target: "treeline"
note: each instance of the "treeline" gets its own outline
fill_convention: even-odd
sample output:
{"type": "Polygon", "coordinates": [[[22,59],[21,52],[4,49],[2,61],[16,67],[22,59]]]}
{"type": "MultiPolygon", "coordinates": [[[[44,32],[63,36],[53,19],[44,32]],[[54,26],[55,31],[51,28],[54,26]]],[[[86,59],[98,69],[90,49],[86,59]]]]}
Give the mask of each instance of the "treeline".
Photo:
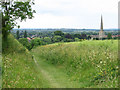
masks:
{"type": "MultiPolygon", "coordinates": [[[[43,31],[45,32],[31,30],[20,30],[15,30],[14,32],[14,29],[11,33],[16,37],[16,32],[20,31],[19,32],[20,38],[24,38],[24,35],[25,31],[27,32],[27,37],[32,37],[33,35],[37,35],[36,36],[41,38],[42,37],[53,37],[54,35],[54,31],[43,31]]],[[[97,31],[87,31],[89,32],[85,31],[77,32],[72,32],[68,31],[63,33],[66,33],[64,34],[68,33],[73,35],[74,34],[80,34],[93,35],[97,35],[100,33],[97,31]]],[[[118,35],[118,32],[116,31],[104,31],[105,35],[108,35],[109,33],[113,35],[118,35]]],[[[60,30],[55,30],[58,31],[60,30]]]]}
{"type": "MultiPolygon", "coordinates": [[[[64,33],[61,31],[56,31],[52,34],[51,32],[51,35],[48,34],[45,36],[44,37],[40,35],[39,37],[34,37],[36,38],[32,37],[27,38],[27,32],[25,31],[23,36],[25,37],[21,38],[20,37],[19,31],[16,32],[16,37],[21,44],[22,42],[23,46],[24,46],[29,50],[30,50],[35,47],[41,45],[45,45],[54,43],[59,42],[70,42],[79,41],[87,39],[88,40],[92,38],[88,35],[88,36],[85,34],[74,34],[64,33]]],[[[34,34],[33,36],[35,36],[34,34]]]]}
{"type": "MultiPolygon", "coordinates": [[[[90,40],[91,38],[91,36],[84,33],[78,34],[63,33],[62,31],[58,31],[45,33],[41,33],[37,34],[33,33],[34,34],[27,33],[27,31],[22,32],[22,38],[21,35],[18,30],[16,33],[16,37],[20,43],[21,43],[29,50],[30,50],[35,47],[37,46],[50,44],[60,42],[76,42],[84,40],[90,40]]],[[[113,34],[109,33],[107,38],[104,39],[112,39],[112,35],[113,34]]]]}

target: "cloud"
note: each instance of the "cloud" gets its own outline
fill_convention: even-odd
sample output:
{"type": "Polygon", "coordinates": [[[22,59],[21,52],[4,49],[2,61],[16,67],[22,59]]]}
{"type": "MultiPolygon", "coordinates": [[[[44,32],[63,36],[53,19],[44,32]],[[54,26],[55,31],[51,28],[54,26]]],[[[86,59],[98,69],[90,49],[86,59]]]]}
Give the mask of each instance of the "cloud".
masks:
{"type": "Polygon", "coordinates": [[[117,23],[118,17],[117,15],[118,11],[117,9],[118,5],[118,1],[120,0],[35,0],[35,6],[33,6],[33,9],[35,9],[37,13],[35,14],[35,18],[31,20],[27,20],[26,22],[20,23],[18,24],[20,24],[22,28],[99,28],[100,24],[100,18],[101,14],[103,15],[104,19],[104,28],[117,28],[117,23]]]}
{"type": "Polygon", "coordinates": [[[50,11],[48,10],[53,11],[64,11],[62,12],[67,11],[65,12],[72,11],[77,11],[75,10],[82,12],[84,11],[95,12],[93,13],[98,12],[116,12],[117,10],[117,6],[118,8],[117,3],[118,5],[118,0],[36,0],[36,6],[38,6],[37,9],[38,7],[38,11],[39,13],[41,9],[45,11],[50,11]]]}
{"type": "Polygon", "coordinates": [[[60,17],[62,16],[55,16],[51,14],[35,14],[34,16],[36,17],[32,19],[30,19],[25,22],[20,23],[19,21],[19,23],[21,27],[22,28],[26,27],[26,24],[28,28],[54,28],[52,27],[57,28],[59,28],[64,27],[69,28],[74,21],[73,19],[72,21],[72,17],[64,16],[60,17]]]}

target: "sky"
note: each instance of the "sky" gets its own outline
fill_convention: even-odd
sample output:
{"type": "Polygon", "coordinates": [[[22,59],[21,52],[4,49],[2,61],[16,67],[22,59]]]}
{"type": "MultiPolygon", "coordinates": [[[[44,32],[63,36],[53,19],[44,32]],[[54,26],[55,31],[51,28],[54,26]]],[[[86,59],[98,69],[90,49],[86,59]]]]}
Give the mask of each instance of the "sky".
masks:
{"type": "Polygon", "coordinates": [[[26,22],[18,22],[18,23],[21,27],[22,28],[68,28],[85,29],[99,29],[100,27],[101,16],[102,14],[104,27],[106,29],[114,28],[118,28],[118,4],[119,0],[35,0],[35,5],[31,7],[36,11],[36,12],[33,19],[27,19],[26,22]]]}

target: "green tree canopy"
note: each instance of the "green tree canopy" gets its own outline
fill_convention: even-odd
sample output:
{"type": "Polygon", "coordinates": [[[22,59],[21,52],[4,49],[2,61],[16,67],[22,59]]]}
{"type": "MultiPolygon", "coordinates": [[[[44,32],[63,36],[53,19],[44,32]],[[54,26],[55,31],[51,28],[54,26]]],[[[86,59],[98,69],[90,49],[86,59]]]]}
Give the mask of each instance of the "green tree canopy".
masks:
{"type": "Polygon", "coordinates": [[[112,34],[110,33],[108,33],[107,37],[108,39],[112,39],[112,34]]]}
{"type": "Polygon", "coordinates": [[[33,47],[41,45],[41,39],[39,38],[34,38],[36,39],[32,39],[31,42],[31,48],[33,48],[33,47]]]}
{"type": "Polygon", "coordinates": [[[19,31],[18,29],[16,33],[16,38],[19,39],[20,38],[19,31]]]}
{"type": "Polygon", "coordinates": [[[51,42],[51,38],[47,37],[44,37],[44,41],[48,44],[52,43],[51,42]]]}
{"type": "Polygon", "coordinates": [[[53,38],[53,42],[60,42],[62,39],[62,37],[60,36],[54,36],[53,38]]]}
{"type": "Polygon", "coordinates": [[[19,41],[22,45],[23,43],[23,47],[24,45],[29,51],[31,48],[30,43],[29,43],[27,38],[20,38],[19,41]]]}
{"type": "Polygon", "coordinates": [[[1,15],[2,13],[2,29],[3,39],[7,39],[7,37],[10,32],[10,30],[11,30],[16,26],[18,26],[18,28],[21,26],[17,25],[16,19],[17,20],[18,20],[22,21],[27,19],[28,17],[29,19],[33,18],[33,13],[35,13],[35,10],[32,10],[32,9],[31,5],[35,5],[34,4],[33,0],[27,0],[27,2],[23,0],[24,1],[18,2],[17,1],[19,0],[2,0],[0,1],[0,5],[2,8],[1,15]]]}
{"type": "Polygon", "coordinates": [[[77,42],[81,40],[79,38],[75,38],[76,43],[77,42]]]}
{"type": "Polygon", "coordinates": [[[61,31],[56,31],[55,30],[54,35],[58,35],[61,36],[65,34],[61,31]]]}
{"type": "Polygon", "coordinates": [[[27,31],[25,30],[24,34],[24,38],[27,38],[27,31]]]}

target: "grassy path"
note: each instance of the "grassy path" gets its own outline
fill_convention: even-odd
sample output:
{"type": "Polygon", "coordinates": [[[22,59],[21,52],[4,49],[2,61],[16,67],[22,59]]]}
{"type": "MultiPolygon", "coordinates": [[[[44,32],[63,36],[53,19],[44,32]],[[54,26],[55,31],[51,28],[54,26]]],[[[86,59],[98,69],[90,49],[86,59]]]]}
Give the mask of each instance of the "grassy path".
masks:
{"type": "Polygon", "coordinates": [[[36,68],[40,74],[41,75],[43,76],[39,78],[42,78],[43,80],[44,81],[45,81],[43,88],[75,88],[73,87],[79,88],[80,86],[80,84],[74,81],[70,81],[68,77],[65,73],[64,71],[57,67],[56,69],[56,67],[51,65],[47,63],[43,60],[42,60],[36,56],[34,56],[34,61],[36,64],[37,68],[36,68]]]}

